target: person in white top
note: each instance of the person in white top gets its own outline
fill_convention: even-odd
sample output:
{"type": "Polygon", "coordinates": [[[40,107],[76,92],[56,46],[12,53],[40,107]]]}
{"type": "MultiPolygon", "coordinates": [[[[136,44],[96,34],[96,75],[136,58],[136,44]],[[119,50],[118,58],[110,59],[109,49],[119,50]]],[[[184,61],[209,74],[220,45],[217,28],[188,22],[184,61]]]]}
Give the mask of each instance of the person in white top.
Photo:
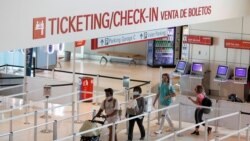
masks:
{"type": "MultiPolygon", "coordinates": [[[[108,88],[104,90],[106,95],[106,99],[102,102],[100,109],[97,114],[97,115],[95,116],[100,117],[103,111],[105,111],[106,115],[105,117],[106,117],[108,124],[111,123],[113,123],[119,120],[118,112],[119,108],[118,105],[119,105],[117,100],[114,98],[113,97],[113,90],[112,88],[108,88]]],[[[109,129],[109,141],[112,141],[112,126],[108,127],[109,129]]],[[[115,141],[117,141],[117,135],[115,131],[115,141]]]]}

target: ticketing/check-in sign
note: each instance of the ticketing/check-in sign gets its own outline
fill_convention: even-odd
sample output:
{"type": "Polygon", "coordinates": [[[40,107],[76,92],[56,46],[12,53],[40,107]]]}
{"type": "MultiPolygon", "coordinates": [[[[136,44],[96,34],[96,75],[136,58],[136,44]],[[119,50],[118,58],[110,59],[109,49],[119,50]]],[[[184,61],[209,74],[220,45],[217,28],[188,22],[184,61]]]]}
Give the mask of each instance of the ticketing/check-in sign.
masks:
{"type": "Polygon", "coordinates": [[[38,39],[45,38],[46,36],[46,17],[42,17],[38,18],[34,18],[33,21],[33,39],[38,39]]]}

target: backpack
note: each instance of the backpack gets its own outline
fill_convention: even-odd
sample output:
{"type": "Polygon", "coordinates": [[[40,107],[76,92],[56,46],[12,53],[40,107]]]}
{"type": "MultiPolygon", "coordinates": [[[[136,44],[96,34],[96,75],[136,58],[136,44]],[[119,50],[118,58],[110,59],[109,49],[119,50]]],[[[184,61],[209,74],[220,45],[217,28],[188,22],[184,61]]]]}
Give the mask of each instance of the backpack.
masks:
{"type": "Polygon", "coordinates": [[[236,94],[230,94],[228,97],[228,101],[235,102],[243,103],[243,101],[239,98],[238,98],[236,94]]]}
{"type": "MultiPolygon", "coordinates": [[[[209,98],[205,96],[203,100],[202,101],[202,106],[211,107],[212,107],[212,102],[210,98],[209,100],[209,98]]],[[[202,108],[204,113],[207,114],[209,114],[211,111],[211,109],[206,108],[202,108]]]]}

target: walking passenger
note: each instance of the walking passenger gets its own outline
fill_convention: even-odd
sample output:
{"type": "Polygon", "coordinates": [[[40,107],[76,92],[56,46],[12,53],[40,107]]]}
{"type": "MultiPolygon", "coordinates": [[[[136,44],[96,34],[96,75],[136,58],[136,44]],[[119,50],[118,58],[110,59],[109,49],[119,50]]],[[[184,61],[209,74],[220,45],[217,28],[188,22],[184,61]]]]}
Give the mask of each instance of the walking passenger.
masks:
{"type": "MultiPolygon", "coordinates": [[[[133,89],[133,98],[135,100],[131,102],[135,102],[134,106],[131,106],[131,108],[127,108],[126,114],[127,113],[129,117],[129,118],[142,114],[143,114],[145,106],[144,99],[143,97],[140,97],[141,91],[142,93],[141,87],[138,86],[133,89]]],[[[145,130],[143,124],[143,118],[144,118],[143,116],[141,117],[130,120],[129,121],[129,128],[128,137],[128,141],[132,141],[133,139],[133,131],[135,122],[137,122],[137,124],[139,128],[141,135],[141,136],[140,140],[144,140],[145,136],[145,130]]]]}
{"type": "MultiPolygon", "coordinates": [[[[202,106],[202,101],[204,100],[205,96],[204,88],[200,85],[197,85],[195,89],[196,95],[196,100],[194,100],[190,97],[187,98],[190,99],[193,103],[197,105],[202,106]]],[[[203,122],[202,117],[204,113],[204,111],[205,109],[198,107],[197,109],[196,107],[195,114],[195,118],[196,124],[203,122]]],[[[190,134],[194,135],[199,135],[199,126],[196,126],[195,131],[190,134]]],[[[212,129],[211,127],[208,127],[207,131],[209,135],[211,133],[212,129]]],[[[204,126],[205,126],[205,124],[201,124],[204,126]]]]}
{"type": "MultiPolygon", "coordinates": [[[[106,98],[102,103],[99,111],[98,112],[96,116],[99,117],[100,117],[103,111],[105,111],[108,124],[113,123],[117,121],[118,121],[119,118],[118,113],[119,108],[118,105],[118,101],[114,98],[113,97],[113,90],[112,88],[109,88],[105,89],[106,98]]],[[[109,128],[109,141],[112,141],[112,126],[107,127],[109,128]]],[[[115,134],[115,141],[117,141],[117,135],[115,131],[114,130],[115,134]]]]}
{"type": "MultiPolygon", "coordinates": [[[[158,98],[159,98],[160,106],[159,108],[165,108],[171,105],[172,103],[172,97],[174,97],[176,96],[175,91],[172,85],[170,85],[170,78],[168,73],[164,73],[163,75],[162,73],[162,83],[159,85],[158,92],[153,104],[155,107],[155,104],[158,98]]],[[[165,120],[165,119],[167,120],[170,127],[171,128],[167,131],[174,131],[174,126],[168,111],[168,109],[167,109],[163,111],[162,110],[162,114],[160,122],[160,127],[158,131],[155,131],[156,134],[161,134],[162,132],[165,120]]]]}

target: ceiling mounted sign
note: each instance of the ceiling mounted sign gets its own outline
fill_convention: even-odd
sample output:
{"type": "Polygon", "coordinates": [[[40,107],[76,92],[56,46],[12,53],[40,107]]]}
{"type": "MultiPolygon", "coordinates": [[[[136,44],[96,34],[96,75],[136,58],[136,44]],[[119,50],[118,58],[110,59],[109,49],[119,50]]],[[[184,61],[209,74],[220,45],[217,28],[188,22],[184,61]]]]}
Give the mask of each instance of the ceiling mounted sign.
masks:
{"type": "Polygon", "coordinates": [[[75,47],[81,47],[85,45],[86,44],[86,40],[81,40],[79,41],[75,41],[75,47]]]}
{"type": "Polygon", "coordinates": [[[42,46],[64,42],[72,42],[84,39],[92,39],[140,32],[179,26],[229,19],[250,15],[250,0],[220,0],[218,3],[218,0],[156,0],[148,0],[144,1],[134,0],[119,1],[115,0],[107,0],[103,1],[97,0],[86,1],[80,0],[74,0],[74,2],[66,0],[27,0],[15,1],[15,5],[12,0],[2,0],[0,3],[0,17],[2,18],[0,27],[1,45],[0,51],[9,50],[22,47],[23,48],[42,46]],[[10,42],[14,38],[16,42],[10,42]],[[55,11],[55,5],[61,5],[57,6],[55,11]]]}
{"type": "Polygon", "coordinates": [[[250,41],[245,40],[241,40],[229,39],[225,39],[224,43],[225,47],[225,48],[229,48],[242,49],[250,49],[250,41]]]}
{"type": "Polygon", "coordinates": [[[187,38],[186,41],[187,43],[192,44],[208,45],[213,45],[213,37],[205,36],[191,35],[187,35],[186,38],[187,38]]]}

